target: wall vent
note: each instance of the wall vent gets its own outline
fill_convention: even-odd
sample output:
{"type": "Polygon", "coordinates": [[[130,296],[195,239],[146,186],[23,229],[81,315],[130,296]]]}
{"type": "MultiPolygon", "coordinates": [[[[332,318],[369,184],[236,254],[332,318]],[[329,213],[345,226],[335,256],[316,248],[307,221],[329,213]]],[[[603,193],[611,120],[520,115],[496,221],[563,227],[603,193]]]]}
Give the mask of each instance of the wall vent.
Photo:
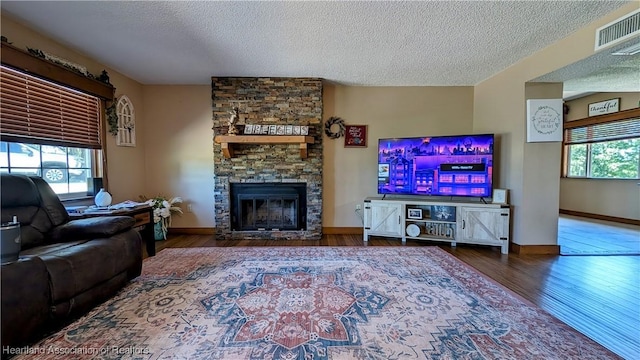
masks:
{"type": "Polygon", "coordinates": [[[625,41],[640,34],[640,9],[638,9],[597,29],[596,32],[595,51],[597,51],[625,41]]]}

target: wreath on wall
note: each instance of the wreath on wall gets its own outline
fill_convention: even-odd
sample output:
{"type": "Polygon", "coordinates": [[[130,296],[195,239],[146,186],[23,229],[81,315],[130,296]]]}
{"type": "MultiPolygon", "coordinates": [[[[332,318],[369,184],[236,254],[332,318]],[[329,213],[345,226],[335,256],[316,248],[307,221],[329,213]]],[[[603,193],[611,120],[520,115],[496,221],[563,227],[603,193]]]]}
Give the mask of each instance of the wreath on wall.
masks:
{"type": "Polygon", "coordinates": [[[325,133],[328,137],[332,139],[336,139],[344,136],[345,132],[345,124],[344,120],[338,117],[330,117],[325,123],[325,133]],[[337,131],[334,132],[331,128],[337,125],[337,131]]]}

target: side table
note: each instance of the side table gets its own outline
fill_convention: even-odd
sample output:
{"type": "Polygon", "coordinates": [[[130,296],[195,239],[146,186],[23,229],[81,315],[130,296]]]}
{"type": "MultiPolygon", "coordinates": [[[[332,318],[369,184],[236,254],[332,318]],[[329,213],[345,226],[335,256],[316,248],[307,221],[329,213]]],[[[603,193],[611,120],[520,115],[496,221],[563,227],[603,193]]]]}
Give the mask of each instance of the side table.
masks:
{"type": "Polygon", "coordinates": [[[101,210],[93,212],[75,213],[69,213],[69,216],[73,219],[79,219],[92,217],[109,216],[131,216],[136,220],[134,228],[138,230],[141,235],[142,239],[145,243],[148,256],[155,256],[156,252],[154,234],[153,211],[152,207],[148,205],[142,205],[133,208],[113,210],[101,210]]]}

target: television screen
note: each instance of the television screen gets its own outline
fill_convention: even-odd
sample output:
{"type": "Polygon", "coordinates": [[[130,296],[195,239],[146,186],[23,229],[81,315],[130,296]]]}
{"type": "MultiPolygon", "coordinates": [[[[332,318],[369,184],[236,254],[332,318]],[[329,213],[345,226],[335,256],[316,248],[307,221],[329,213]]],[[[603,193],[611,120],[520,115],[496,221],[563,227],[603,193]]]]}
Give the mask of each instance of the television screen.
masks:
{"type": "Polygon", "coordinates": [[[494,138],[494,134],[482,134],[480,135],[470,135],[423,137],[380,139],[378,145],[378,194],[384,194],[480,197],[490,197],[492,192],[492,181],[494,138]]]}

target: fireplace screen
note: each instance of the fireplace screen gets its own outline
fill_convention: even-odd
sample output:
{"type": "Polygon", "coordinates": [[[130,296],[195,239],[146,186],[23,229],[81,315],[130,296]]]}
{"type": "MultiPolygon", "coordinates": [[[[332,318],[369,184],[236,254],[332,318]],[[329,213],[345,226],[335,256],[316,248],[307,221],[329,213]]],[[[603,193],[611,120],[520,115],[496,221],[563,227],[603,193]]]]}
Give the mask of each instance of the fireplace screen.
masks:
{"type": "Polygon", "coordinates": [[[255,230],[259,231],[294,230],[304,230],[306,219],[306,184],[285,184],[276,183],[272,184],[232,184],[231,188],[233,201],[232,214],[232,231],[246,231],[255,230]]]}

